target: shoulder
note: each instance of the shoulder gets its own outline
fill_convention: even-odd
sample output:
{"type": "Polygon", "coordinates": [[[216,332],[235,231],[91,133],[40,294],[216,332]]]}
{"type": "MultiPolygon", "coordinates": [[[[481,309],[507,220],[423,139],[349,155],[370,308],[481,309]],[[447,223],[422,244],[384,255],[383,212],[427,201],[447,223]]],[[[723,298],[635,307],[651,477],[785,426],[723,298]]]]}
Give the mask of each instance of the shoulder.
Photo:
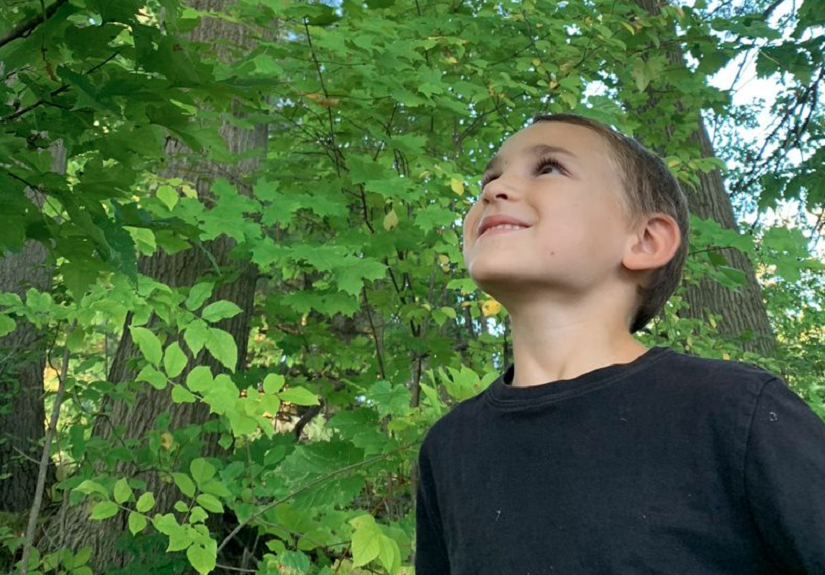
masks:
{"type": "Polygon", "coordinates": [[[678,385],[690,387],[693,391],[720,394],[730,393],[735,394],[759,394],[762,388],[768,381],[780,378],[773,373],[754,364],[733,360],[706,358],[670,350],[669,357],[654,367],[659,376],[665,378],[678,385]]]}
{"type": "Polygon", "coordinates": [[[476,420],[483,402],[483,392],[475,396],[452,405],[449,410],[433,423],[426,433],[422,442],[422,451],[431,451],[435,445],[444,444],[447,439],[456,437],[459,430],[470,422],[476,420]]]}

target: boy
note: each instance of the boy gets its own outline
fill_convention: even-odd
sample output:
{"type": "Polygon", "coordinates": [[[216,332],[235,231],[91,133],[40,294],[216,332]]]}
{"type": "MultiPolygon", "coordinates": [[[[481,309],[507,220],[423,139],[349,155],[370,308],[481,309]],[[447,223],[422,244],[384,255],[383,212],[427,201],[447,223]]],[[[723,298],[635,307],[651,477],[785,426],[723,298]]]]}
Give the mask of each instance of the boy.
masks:
{"type": "Polygon", "coordinates": [[[745,363],[698,358],[663,347],[645,348],[631,336],[658,313],[678,283],[687,250],[688,214],[684,196],[663,162],[630,139],[601,124],[575,115],[540,116],[505,142],[486,172],[481,197],[464,220],[464,256],[471,278],[509,310],[513,335],[514,363],[482,393],[458,405],[430,428],[419,453],[416,575],[825,574],[825,424],[775,375],[745,363]]]}

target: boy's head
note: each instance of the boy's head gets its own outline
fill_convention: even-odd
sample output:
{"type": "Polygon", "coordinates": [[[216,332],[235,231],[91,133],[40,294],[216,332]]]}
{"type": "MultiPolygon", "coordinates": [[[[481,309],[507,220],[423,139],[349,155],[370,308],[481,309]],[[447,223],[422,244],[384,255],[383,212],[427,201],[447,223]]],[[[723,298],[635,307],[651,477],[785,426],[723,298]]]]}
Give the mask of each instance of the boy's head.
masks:
{"type": "Polygon", "coordinates": [[[689,219],[686,197],[662,160],[633,140],[596,121],[570,114],[535,117],[531,125],[508,138],[485,172],[482,194],[464,221],[464,256],[472,278],[486,291],[494,295],[509,307],[529,298],[531,294],[557,294],[559,305],[567,305],[587,297],[627,300],[627,328],[632,333],[640,329],[661,310],[679,282],[688,247],[689,219]],[[511,219],[519,229],[486,230],[495,215],[511,219]]]}

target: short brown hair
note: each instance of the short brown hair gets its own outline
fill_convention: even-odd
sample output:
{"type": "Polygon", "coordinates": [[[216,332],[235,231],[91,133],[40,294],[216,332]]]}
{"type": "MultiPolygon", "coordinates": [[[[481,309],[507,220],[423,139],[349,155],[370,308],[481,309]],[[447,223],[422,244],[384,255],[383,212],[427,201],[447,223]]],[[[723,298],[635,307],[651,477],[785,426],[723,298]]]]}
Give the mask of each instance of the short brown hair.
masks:
{"type": "Polygon", "coordinates": [[[647,286],[637,286],[639,301],[630,326],[630,334],[640,330],[651,320],[658,315],[679,284],[688,250],[689,226],[689,213],[687,199],[678,182],[662,159],[645,148],[635,140],[598,121],[574,114],[552,114],[533,117],[532,124],[547,121],[560,122],[582,126],[590,129],[602,137],[607,144],[619,170],[625,193],[624,208],[629,221],[638,222],[641,218],[653,213],[664,213],[673,217],[677,223],[681,234],[680,246],[667,264],[653,271],[647,286]]]}

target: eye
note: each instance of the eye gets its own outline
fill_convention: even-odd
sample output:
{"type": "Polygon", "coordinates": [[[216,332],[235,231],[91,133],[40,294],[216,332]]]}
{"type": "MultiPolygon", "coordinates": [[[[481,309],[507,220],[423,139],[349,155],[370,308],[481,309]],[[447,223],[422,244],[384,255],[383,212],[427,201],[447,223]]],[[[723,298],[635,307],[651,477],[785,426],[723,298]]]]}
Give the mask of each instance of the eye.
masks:
{"type": "Polygon", "coordinates": [[[567,172],[564,167],[559,161],[551,157],[540,159],[535,168],[536,173],[544,173],[548,168],[552,168],[563,174],[567,172]]]}
{"type": "Polygon", "coordinates": [[[481,188],[483,189],[486,185],[499,176],[498,174],[488,174],[483,177],[481,181],[481,188]]]}

